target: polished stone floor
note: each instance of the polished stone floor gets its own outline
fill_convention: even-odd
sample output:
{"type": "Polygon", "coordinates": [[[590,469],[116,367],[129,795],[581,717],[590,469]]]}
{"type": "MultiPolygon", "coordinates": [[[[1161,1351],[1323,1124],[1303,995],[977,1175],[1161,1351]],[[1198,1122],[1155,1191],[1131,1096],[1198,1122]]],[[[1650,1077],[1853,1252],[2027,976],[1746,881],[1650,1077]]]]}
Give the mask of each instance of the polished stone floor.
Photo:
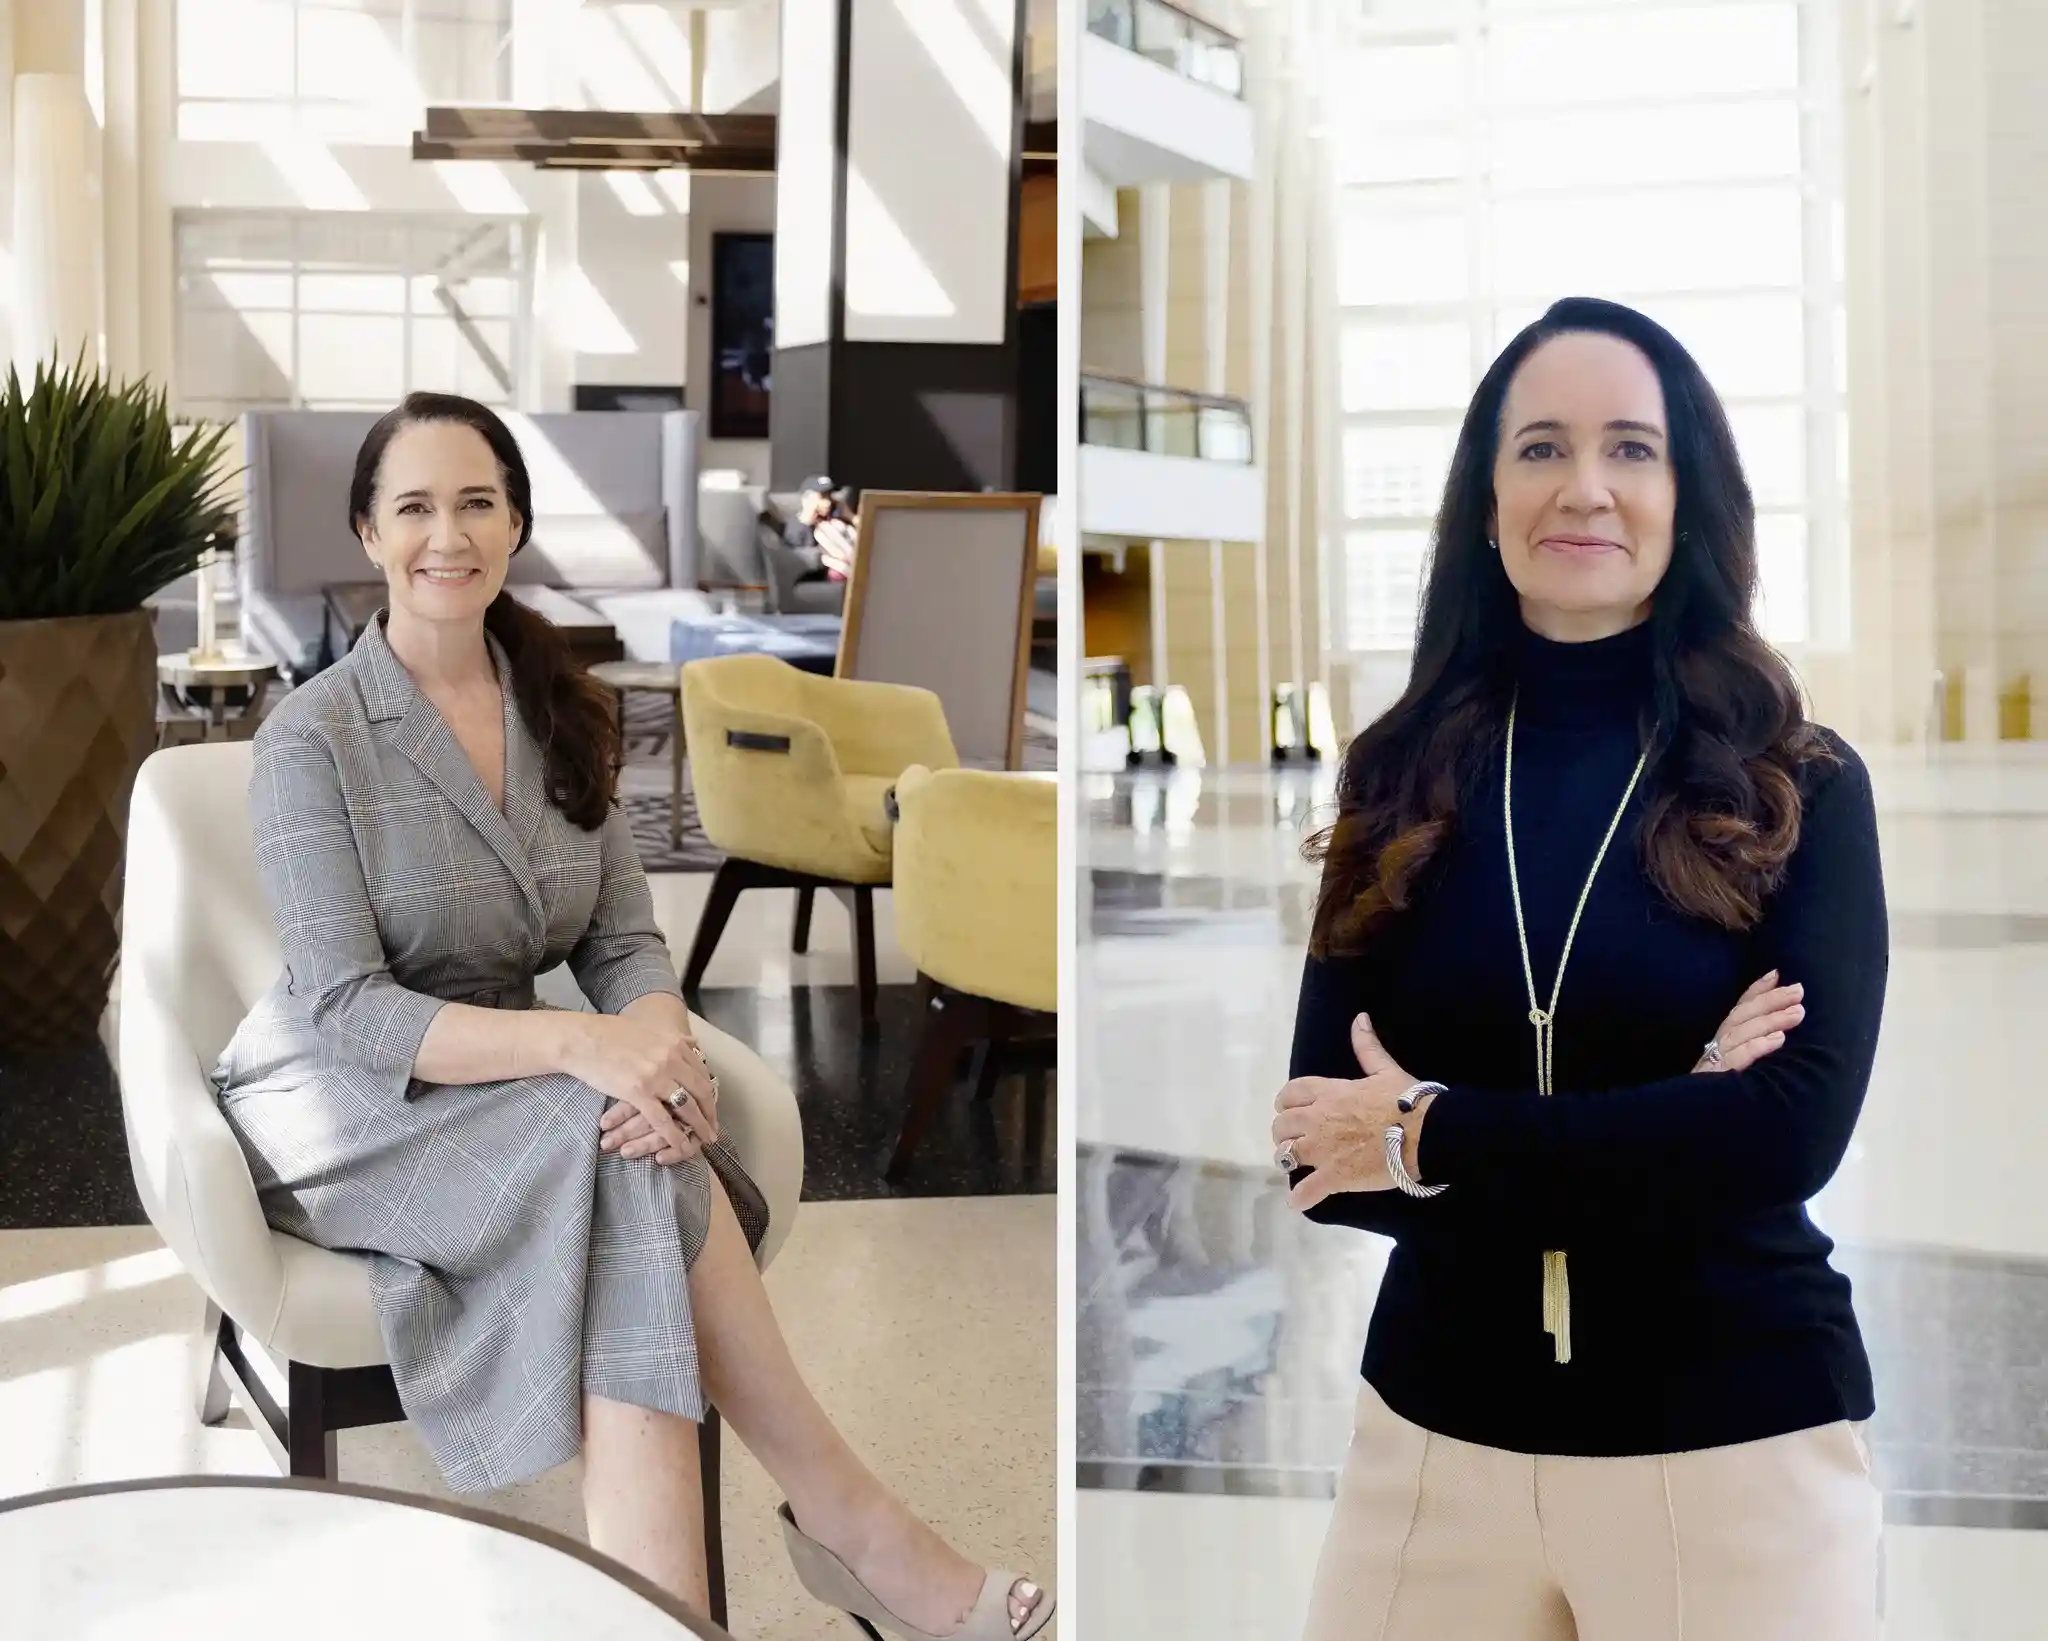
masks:
{"type": "MultiPolygon", "coordinates": [[[[1269,1113],[1285,1071],[1315,878],[1300,844],[1330,813],[1329,772],[1250,770],[1082,777],[1077,1129],[1079,1588],[1088,1618],[1134,1640],[1294,1633],[1350,1424],[1359,1354],[1388,1243],[1365,1234],[1305,1224],[1289,1212],[1270,1167],[1269,1113]],[[1134,1576],[1169,1551],[1180,1578],[1134,1576]]],[[[2048,1001],[2048,748],[2023,747],[1872,756],[1893,933],[1891,979],[1877,1071],[1849,1158],[1811,1212],[1840,1245],[1878,1376],[1880,1409],[1870,1431],[1887,1503],[1891,1641],[2012,1641],[2037,1635],[2048,1587],[2048,1372],[2048,1113],[2030,1027],[2048,1001]]]]}
{"type": "MultiPolygon", "coordinates": [[[[741,899],[696,1004],[703,1016],[754,1047],[797,1093],[806,1141],[805,1200],[1052,1192],[1056,1183],[1057,1123],[1049,1114],[1043,1146],[1035,1160],[1024,1155],[1024,1085],[1019,1075],[1000,1078],[991,1101],[975,1103],[965,1087],[934,1123],[898,1183],[882,1179],[903,1117],[906,1081],[923,1026],[913,967],[895,946],[891,895],[877,894],[878,1033],[861,1033],[849,919],[838,902],[823,898],[815,912],[810,953],[798,957],[787,948],[794,895],[789,891],[752,891],[741,899]]],[[[64,1053],[0,1056],[0,1229],[139,1224],[144,1218],[130,1175],[113,1070],[98,1043],[64,1053]]],[[[658,919],[674,952],[686,953],[711,880],[706,873],[677,873],[650,877],[658,919]]]]}
{"type": "MultiPolygon", "coordinates": [[[[792,1351],[823,1406],[875,1471],[953,1542],[986,1563],[1030,1569],[1051,1587],[1055,1580],[1055,1209],[1051,1197],[806,1203],[766,1282],[792,1351]]],[[[195,1417],[203,1297],[150,1228],[0,1231],[0,1499],[79,1484],[178,1474],[275,1475],[243,1408],[218,1429],[201,1428],[195,1417]]],[[[797,1584],[773,1513],[785,1494],[737,1440],[726,1442],[723,1497],[731,1632],[750,1641],[849,1641],[851,1622],[811,1600],[797,1584]]],[[[446,1498],[446,1489],[408,1424],[344,1431],[339,1438],[340,1477],[355,1483],[446,1498]]],[[[579,1460],[533,1481],[462,1501],[583,1540],[579,1460]]],[[[170,1616],[122,1635],[194,1635],[170,1616]]],[[[0,1589],[0,1636],[9,1635],[6,1592],[0,1589]]]]}

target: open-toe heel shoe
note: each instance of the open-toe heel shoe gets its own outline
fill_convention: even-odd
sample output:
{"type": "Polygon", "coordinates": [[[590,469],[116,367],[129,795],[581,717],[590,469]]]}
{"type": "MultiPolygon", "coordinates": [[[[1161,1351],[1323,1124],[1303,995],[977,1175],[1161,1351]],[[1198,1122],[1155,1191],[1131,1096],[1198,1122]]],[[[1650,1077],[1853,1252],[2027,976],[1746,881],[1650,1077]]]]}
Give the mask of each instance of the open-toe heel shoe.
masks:
{"type": "Polygon", "coordinates": [[[1004,1570],[987,1571],[980,1595],[964,1623],[946,1636],[934,1636],[909,1624],[891,1613],[834,1553],[804,1533],[797,1525],[790,1507],[785,1502],[778,1511],[790,1559],[800,1583],[814,1599],[849,1614],[874,1641],[883,1641],[881,1626],[907,1641],[1026,1641],[1042,1632],[1053,1614],[1052,1594],[1041,1587],[1039,1602],[1020,1628],[1012,1628],[1008,1597],[1019,1576],[1004,1570]]]}

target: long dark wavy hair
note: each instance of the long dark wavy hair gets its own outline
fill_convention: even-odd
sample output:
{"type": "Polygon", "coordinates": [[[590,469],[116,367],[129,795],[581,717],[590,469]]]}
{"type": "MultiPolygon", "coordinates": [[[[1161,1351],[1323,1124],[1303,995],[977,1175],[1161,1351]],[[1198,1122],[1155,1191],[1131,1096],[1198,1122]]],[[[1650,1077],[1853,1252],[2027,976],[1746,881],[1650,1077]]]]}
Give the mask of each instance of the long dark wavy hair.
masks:
{"type": "Polygon", "coordinates": [[[1724,409],[1695,361],[1671,334],[1640,312],[1603,300],[1575,296],[1556,303],[1505,347],[1477,388],[1463,422],[1435,524],[1410,678],[1402,698],[1350,742],[1339,770],[1336,819],[1308,840],[1303,853],[1324,866],[1309,944],[1317,956],[1357,953],[1387,922],[1411,905],[1464,805],[1501,757],[1522,620],[1518,596],[1488,538],[1495,505],[1494,472],[1508,387],[1519,367],[1542,343],[1565,333],[1599,332],[1627,341],[1648,358],[1662,384],[1677,494],[1672,559],[1650,602],[1654,684],[1638,727],[1649,750],[1643,781],[1648,806],[1639,832],[1642,869],[1672,907],[1734,931],[1751,928],[1782,878],[1800,833],[1799,765],[1835,755],[1806,717],[1793,669],[1757,632],[1752,614],[1758,579],[1753,502],[1724,409]]]}
{"type": "MultiPolygon", "coordinates": [[[[542,749],[548,797],[568,820],[592,832],[603,826],[614,799],[622,748],[610,695],[573,661],[566,641],[555,626],[501,589],[486,610],[485,626],[506,652],[521,718],[542,749]]],[[[520,517],[520,533],[512,552],[523,550],[534,529],[530,474],[514,436],[496,413],[471,398],[417,391],[377,421],[366,436],[356,459],[349,495],[351,529],[359,534],[374,517],[381,464],[390,442],[402,428],[421,423],[459,423],[479,433],[495,456],[508,500],[520,517]]]]}

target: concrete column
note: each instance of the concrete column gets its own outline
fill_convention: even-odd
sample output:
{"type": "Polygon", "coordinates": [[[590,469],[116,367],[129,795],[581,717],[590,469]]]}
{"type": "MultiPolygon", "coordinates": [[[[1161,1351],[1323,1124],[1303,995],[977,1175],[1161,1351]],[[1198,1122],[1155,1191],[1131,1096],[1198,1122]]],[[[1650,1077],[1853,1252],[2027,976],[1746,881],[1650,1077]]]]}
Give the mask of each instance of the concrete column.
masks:
{"type": "MultiPolygon", "coordinates": [[[[1231,183],[1215,179],[1204,186],[1203,198],[1206,391],[1220,395],[1227,391],[1230,305],[1231,183]]],[[[1209,559],[1214,708],[1210,738],[1216,764],[1226,766],[1233,761],[1229,629],[1229,582],[1225,543],[1219,539],[1209,542],[1209,559]]]]}
{"type": "Polygon", "coordinates": [[[814,471],[866,488],[1007,489],[1014,481],[1017,422],[1016,216],[1022,169],[1023,0],[968,0],[939,8],[856,3],[852,0],[782,0],[771,463],[775,484],[791,487],[814,471]]]}
{"type": "MultiPolygon", "coordinates": [[[[1171,186],[1156,183],[1140,190],[1140,294],[1141,380],[1153,383],[1163,382],[1166,374],[1173,215],[1171,186]]],[[[1167,544],[1156,539],[1149,544],[1148,557],[1151,598],[1152,683],[1162,691],[1174,680],[1168,649],[1169,581],[1166,560],[1167,544]]]]}
{"type": "Polygon", "coordinates": [[[2048,17],[2031,0],[1981,0],[1984,38],[1980,84],[1989,155],[1986,201],[1990,386],[1986,441],[1994,500],[1993,566],[1987,602],[2000,694],[2014,690],[2023,676],[2031,683],[2031,739],[2048,739],[2048,456],[2038,432],[2048,421],[2048,203],[2041,189],[2043,155],[2048,153],[2048,104],[2040,94],[2039,66],[2048,47],[2048,17]]]}
{"type": "MultiPolygon", "coordinates": [[[[1850,341],[1853,639],[1864,732],[1882,740],[1957,738],[1988,744],[2019,729],[2000,709],[2024,676],[2040,688],[2048,662],[2048,465],[2034,433],[2048,413],[2048,207],[2039,196],[2039,157],[2048,146],[2048,110],[2021,64],[2048,45],[2048,21],[2022,0],[1948,0],[1936,7],[1854,0],[1843,14],[1850,341]],[[1948,680],[1944,699],[1936,700],[1935,671],[1948,680]]],[[[2037,711],[2032,733],[2048,729],[2037,711]]]]}
{"type": "MultiPolygon", "coordinates": [[[[145,150],[141,21],[137,0],[102,0],[100,41],[102,213],[106,284],[105,302],[106,368],[116,380],[143,375],[143,216],[140,163],[145,150]]],[[[157,140],[146,145],[162,150],[173,134],[148,133],[157,140]]]]}
{"type": "Polygon", "coordinates": [[[98,130],[87,98],[84,0],[39,0],[13,9],[12,250],[15,273],[13,359],[25,371],[54,355],[69,362],[83,350],[88,365],[100,362],[102,323],[98,224],[98,130]]]}
{"type": "MultiPolygon", "coordinates": [[[[1254,113],[1255,167],[1249,190],[1249,236],[1246,259],[1250,267],[1249,314],[1251,363],[1250,398],[1254,458],[1267,470],[1267,518],[1273,518],[1272,485],[1275,294],[1271,250],[1274,243],[1277,212],[1275,179],[1265,157],[1271,153],[1276,128],[1272,99],[1263,93],[1273,43],[1261,30],[1244,37],[1247,85],[1254,113]]],[[[1269,527],[1253,545],[1258,717],[1257,760],[1269,763],[1273,742],[1270,706],[1274,685],[1271,532],[1269,527]]]]}

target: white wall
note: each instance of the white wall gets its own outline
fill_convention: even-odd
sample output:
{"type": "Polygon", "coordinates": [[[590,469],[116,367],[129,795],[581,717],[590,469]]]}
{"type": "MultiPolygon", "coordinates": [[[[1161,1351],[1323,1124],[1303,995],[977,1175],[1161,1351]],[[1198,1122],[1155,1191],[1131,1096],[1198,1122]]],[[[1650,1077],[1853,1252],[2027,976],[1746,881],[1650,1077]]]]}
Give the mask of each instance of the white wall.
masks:
{"type": "MultiPolygon", "coordinates": [[[[705,413],[708,425],[711,348],[712,235],[719,231],[774,232],[776,224],[776,186],[774,177],[706,176],[693,179],[688,235],[690,273],[688,351],[693,367],[687,380],[687,407],[705,413]]],[[[766,485],[769,481],[769,440],[711,440],[707,435],[702,446],[701,468],[733,468],[745,471],[751,484],[766,485]]]]}
{"type": "Polygon", "coordinates": [[[748,0],[744,3],[706,13],[704,104],[708,112],[773,113],[777,111],[780,61],[780,0],[748,0]]]}
{"type": "Polygon", "coordinates": [[[691,211],[696,196],[693,184],[684,172],[646,174],[617,173],[579,178],[576,238],[578,326],[574,372],[577,382],[665,386],[683,384],[691,373],[689,291],[685,282],[693,271],[691,211]]]}

